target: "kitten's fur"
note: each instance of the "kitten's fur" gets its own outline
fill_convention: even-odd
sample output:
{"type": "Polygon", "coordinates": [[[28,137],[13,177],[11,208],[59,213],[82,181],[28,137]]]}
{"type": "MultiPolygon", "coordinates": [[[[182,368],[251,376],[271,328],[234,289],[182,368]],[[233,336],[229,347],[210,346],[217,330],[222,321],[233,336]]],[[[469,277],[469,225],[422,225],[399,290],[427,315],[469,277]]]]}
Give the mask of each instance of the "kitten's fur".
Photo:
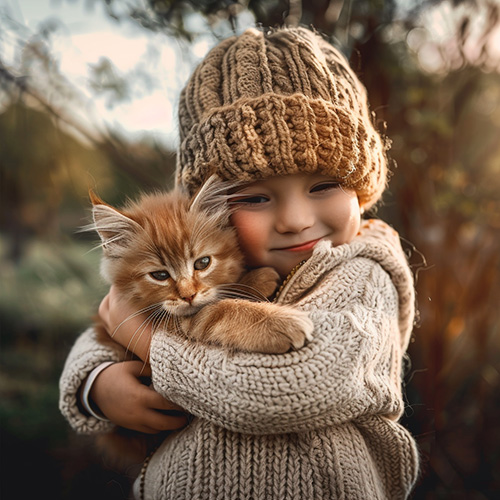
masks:
{"type": "MultiPolygon", "coordinates": [[[[179,190],[142,196],[139,201],[119,210],[107,205],[92,193],[94,228],[102,239],[103,256],[101,272],[108,282],[115,285],[120,295],[148,314],[153,331],[160,328],[196,340],[220,345],[230,349],[266,353],[283,353],[293,348],[300,348],[312,332],[312,323],[305,313],[290,307],[271,303],[265,299],[275,292],[279,276],[272,268],[262,268],[245,272],[243,258],[238,246],[235,230],[229,224],[228,198],[225,194],[227,187],[212,177],[192,200],[179,190]]],[[[100,342],[116,344],[102,328],[97,328],[100,342]]]]}

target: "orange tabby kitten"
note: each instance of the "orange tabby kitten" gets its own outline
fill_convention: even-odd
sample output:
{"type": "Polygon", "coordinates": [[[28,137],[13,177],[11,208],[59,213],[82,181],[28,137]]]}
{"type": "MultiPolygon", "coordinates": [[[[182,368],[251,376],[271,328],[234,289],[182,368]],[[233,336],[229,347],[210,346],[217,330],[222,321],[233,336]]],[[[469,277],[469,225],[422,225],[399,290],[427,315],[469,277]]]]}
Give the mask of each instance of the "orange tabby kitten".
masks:
{"type": "Polygon", "coordinates": [[[121,211],[111,207],[92,194],[94,227],[101,237],[103,250],[102,273],[109,283],[116,286],[121,296],[131,302],[136,309],[148,313],[151,326],[182,334],[190,338],[241,350],[266,353],[282,353],[302,346],[312,330],[312,324],[305,313],[289,307],[255,300],[265,299],[275,291],[279,276],[272,268],[260,268],[245,273],[243,258],[238,246],[235,230],[229,224],[229,211],[223,183],[211,178],[193,200],[179,191],[146,195],[121,211]]]}
{"type": "MultiPolygon", "coordinates": [[[[103,256],[101,272],[107,281],[117,287],[120,295],[132,303],[137,310],[147,313],[153,331],[161,329],[196,340],[220,345],[232,349],[265,353],[282,353],[302,346],[312,331],[312,323],[305,313],[286,306],[271,303],[265,299],[275,292],[279,276],[272,268],[261,268],[245,272],[243,258],[238,246],[235,229],[229,225],[227,186],[212,177],[193,199],[179,191],[144,195],[139,201],[119,210],[107,205],[92,193],[94,228],[102,239],[103,256]]],[[[100,342],[115,343],[102,327],[97,329],[100,342]]]]}

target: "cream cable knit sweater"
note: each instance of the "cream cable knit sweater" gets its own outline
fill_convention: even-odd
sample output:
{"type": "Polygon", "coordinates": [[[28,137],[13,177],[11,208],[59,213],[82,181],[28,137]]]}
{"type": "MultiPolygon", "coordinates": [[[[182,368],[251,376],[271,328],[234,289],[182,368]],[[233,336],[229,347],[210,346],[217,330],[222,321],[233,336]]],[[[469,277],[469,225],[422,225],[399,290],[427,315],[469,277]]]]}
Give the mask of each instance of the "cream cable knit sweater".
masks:
{"type": "MultiPolygon", "coordinates": [[[[286,285],[278,300],[308,311],[316,326],[313,340],[300,350],[283,355],[229,354],[217,348],[194,343],[160,332],[153,337],[151,355],[154,387],[161,393],[198,417],[186,428],[167,439],[153,456],[146,473],[146,498],[155,499],[348,499],[405,499],[410,492],[418,471],[418,455],[413,438],[397,421],[403,410],[401,387],[401,362],[412,329],[414,299],[411,275],[396,233],[381,222],[368,221],[351,244],[333,248],[327,241],[319,244],[311,257],[286,285]]],[[[96,345],[91,329],[80,337],[68,358],[61,380],[61,410],[77,432],[105,431],[110,425],[79,413],[76,403],[76,391],[88,372],[103,360],[116,359],[116,355],[96,345]]]]}

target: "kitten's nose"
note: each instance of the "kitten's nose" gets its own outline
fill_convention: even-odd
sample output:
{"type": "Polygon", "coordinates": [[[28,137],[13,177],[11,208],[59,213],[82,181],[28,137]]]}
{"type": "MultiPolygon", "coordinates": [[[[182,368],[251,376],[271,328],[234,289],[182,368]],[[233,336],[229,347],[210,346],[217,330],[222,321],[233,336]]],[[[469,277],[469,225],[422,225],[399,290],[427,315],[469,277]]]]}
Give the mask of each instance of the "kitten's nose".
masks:
{"type": "Polygon", "coordinates": [[[183,300],[189,303],[190,305],[194,299],[196,295],[196,293],[190,296],[181,297],[182,299],[183,300]]]}

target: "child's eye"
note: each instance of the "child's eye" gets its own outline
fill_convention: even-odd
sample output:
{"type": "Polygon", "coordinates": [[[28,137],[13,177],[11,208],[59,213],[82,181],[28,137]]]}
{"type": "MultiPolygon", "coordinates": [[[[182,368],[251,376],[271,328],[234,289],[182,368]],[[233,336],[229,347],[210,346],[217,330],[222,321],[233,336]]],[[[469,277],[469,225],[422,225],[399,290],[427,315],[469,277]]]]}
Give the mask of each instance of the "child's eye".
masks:
{"type": "Polygon", "coordinates": [[[335,189],[339,187],[339,183],[331,181],[329,182],[322,182],[314,186],[310,189],[310,192],[313,193],[331,190],[331,189],[335,189]]]}
{"type": "Polygon", "coordinates": [[[201,270],[206,269],[209,265],[211,261],[211,259],[209,256],[205,256],[196,260],[194,263],[194,269],[197,270],[201,270]]]}
{"type": "Polygon", "coordinates": [[[151,272],[150,275],[152,277],[156,280],[159,281],[164,281],[170,278],[170,276],[168,272],[166,271],[154,271],[156,272],[151,272]]]}
{"type": "Polygon", "coordinates": [[[260,204],[266,202],[270,200],[265,196],[261,195],[247,195],[249,196],[245,196],[239,197],[230,202],[236,205],[243,204],[260,204]]]}

